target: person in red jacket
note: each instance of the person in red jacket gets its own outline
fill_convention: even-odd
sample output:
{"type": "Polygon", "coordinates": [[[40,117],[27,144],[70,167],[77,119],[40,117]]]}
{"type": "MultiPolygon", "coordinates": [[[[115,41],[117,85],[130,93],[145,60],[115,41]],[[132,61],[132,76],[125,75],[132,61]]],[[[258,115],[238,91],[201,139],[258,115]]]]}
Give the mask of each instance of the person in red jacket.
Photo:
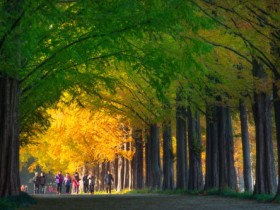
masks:
{"type": "Polygon", "coordinates": [[[73,175],[73,179],[72,182],[73,180],[73,185],[74,193],[78,194],[79,192],[79,182],[80,180],[78,172],[75,172],[74,177],[73,175]]]}

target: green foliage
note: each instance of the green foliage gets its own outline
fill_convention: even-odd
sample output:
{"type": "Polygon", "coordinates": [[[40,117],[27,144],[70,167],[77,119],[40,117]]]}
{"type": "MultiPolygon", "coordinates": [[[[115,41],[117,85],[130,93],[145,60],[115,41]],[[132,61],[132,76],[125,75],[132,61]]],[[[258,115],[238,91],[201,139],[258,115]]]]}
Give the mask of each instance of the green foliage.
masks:
{"type": "Polygon", "coordinates": [[[259,195],[254,195],[254,199],[255,199],[260,202],[272,202],[275,197],[274,195],[266,194],[257,194],[259,195]]]}
{"type": "Polygon", "coordinates": [[[0,209],[3,210],[14,210],[20,207],[26,207],[30,205],[38,203],[36,201],[36,200],[26,193],[22,192],[18,195],[20,196],[12,196],[5,198],[0,198],[0,209]]]}
{"type": "MultiPolygon", "coordinates": [[[[16,75],[20,80],[22,91],[20,102],[21,113],[20,117],[22,136],[32,135],[37,132],[43,132],[48,125],[47,116],[42,114],[46,108],[52,106],[60,97],[62,92],[81,85],[91,89],[108,88],[112,93],[115,87],[113,80],[108,75],[108,66],[116,59],[120,62],[136,62],[130,55],[135,55],[136,50],[132,44],[125,39],[130,39],[134,41],[140,38],[146,33],[157,33],[161,30],[170,30],[167,26],[174,17],[174,6],[176,1],[169,2],[161,1],[133,1],[124,0],[120,1],[81,1],[65,3],[54,1],[26,1],[17,8],[21,13],[3,13],[3,19],[9,20],[6,25],[0,25],[1,38],[8,34],[1,47],[1,57],[6,62],[1,62],[0,72],[5,72],[11,75],[16,75]],[[20,20],[14,30],[9,30],[18,18],[20,20]],[[14,53],[20,53],[20,63],[15,67],[18,57],[14,53]]],[[[28,137],[24,137],[23,141],[28,142],[28,137]]],[[[158,67],[153,61],[154,68],[158,67]]],[[[5,12],[5,7],[0,8],[5,12]]]]}

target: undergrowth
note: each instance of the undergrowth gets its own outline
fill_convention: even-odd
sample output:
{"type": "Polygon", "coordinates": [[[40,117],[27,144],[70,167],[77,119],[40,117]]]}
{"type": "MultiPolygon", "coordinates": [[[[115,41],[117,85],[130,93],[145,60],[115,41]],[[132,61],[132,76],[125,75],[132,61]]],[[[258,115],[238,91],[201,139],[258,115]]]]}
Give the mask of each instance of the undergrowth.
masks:
{"type": "Polygon", "coordinates": [[[30,206],[28,205],[35,204],[36,204],[36,202],[34,198],[33,198],[29,195],[26,193],[22,192],[17,196],[12,196],[5,198],[0,198],[0,209],[3,210],[15,210],[16,208],[30,206]]]}
{"type": "Polygon", "coordinates": [[[208,196],[215,195],[225,197],[235,198],[242,199],[246,199],[255,200],[259,202],[265,203],[270,202],[279,203],[280,205],[280,196],[275,197],[274,195],[268,194],[262,194],[254,195],[253,193],[247,192],[237,192],[229,189],[225,189],[222,191],[217,190],[219,189],[199,190],[184,190],[180,189],[168,190],[153,190],[149,188],[145,188],[147,189],[139,190],[134,190],[128,191],[124,194],[141,194],[152,193],[165,194],[169,194],[192,195],[205,196],[210,195],[208,196]]]}

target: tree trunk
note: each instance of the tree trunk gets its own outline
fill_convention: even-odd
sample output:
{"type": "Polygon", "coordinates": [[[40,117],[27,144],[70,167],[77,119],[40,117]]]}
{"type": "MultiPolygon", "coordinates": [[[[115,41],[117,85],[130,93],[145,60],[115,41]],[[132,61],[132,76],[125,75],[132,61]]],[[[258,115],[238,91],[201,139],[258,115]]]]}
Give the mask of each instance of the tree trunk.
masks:
{"type": "Polygon", "coordinates": [[[1,144],[0,153],[0,198],[19,195],[20,189],[19,159],[19,93],[20,89],[19,87],[18,70],[20,70],[22,61],[21,54],[21,49],[22,41],[20,36],[22,32],[19,23],[19,18],[23,10],[21,5],[23,5],[21,0],[15,1],[2,1],[1,6],[3,9],[2,13],[6,13],[2,16],[1,22],[5,23],[8,28],[5,29],[5,35],[1,39],[1,51],[0,49],[1,64],[4,64],[6,57],[12,58],[14,63],[10,64],[1,65],[0,70],[0,146],[1,144]],[[4,72],[9,71],[9,76],[4,72]],[[5,48],[5,41],[8,42],[5,48]],[[10,26],[14,26],[11,29],[10,26]]]}
{"type": "Polygon", "coordinates": [[[118,157],[116,157],[114,163],[114,170],[115,168],[114,173],[115,171],[114,175],[115,173],[114,180],[114,186],[117,190],[118,182],[118,157]]]}
{"type": "Polygon", "coordinates": [[[19,95],[19,84],[18,80],[14,79],[0,73],[0,146],[1,144],[0,153],[0,196],[3,197],[18,195],[20,190],[19,165],[19,124],[18,111],[19,107],[18,103],[19,95]]]}
{"type": "Polygon", "coordinates": [[[151,167],[152,163],[151,162],[151,140],[150,133],[147,129],[146,131],[146,136],[145,153],[145,164],[146,168],[145,173],[145,181],[146,179],[145,184],[146,188],[152,187],[151,186],[151,173],[152,169],[151,167]]]}
{"type": "Polygon", "coordinates": [[[130,191],[133,187],[133,177],[132,173],[133,173],[132,161],[130,160],[128,160],[128,189],[130,189],[130,191]]]}
{"type": "Polygon", "coordinates": [[[171,123],[172,122],[168,121],[164,123],[163,124],[163,168],[163,190],[170,189],[172,190],[174,187],[174,180],[173,161],[174,157],[173,155],[172,140],[171,123]]]}
{"type": "MultiPolygon", "coordinates": [[[[280,88],[275,84],[274,83],[273,89],[274,107],[275,120],[276,128],[277,147],[278,161],[278,182],[277,195],[280,196],[280,88]]],[[[279,80],[275,80],[279,83],[280,79],[279,80]]]]}
{"type": "Polygon", "coordinates": [[[236,173],[234,165],[234,154],[232,130],[231,118],[229,108],[224,106],[218,106],[217,108],[217,112],[218,134],[218,138],[219,160],[219,190],[222,191],[227,188],[234,189],[232,190],[237,190],[237,186],[236,173]]]}
{"type": "MultiPolygon", "coordinates": [[[[176,152],[176,160],[177,158],[176,165],[176,188],[179,189],[186,189],[187,187],[187,180],[186,178],[188,174],[187,163],[186,141],[186,112],[185,107],[179,105],[177,105],[176,112],[176,152]]],[[[177,97],[176,98],[177,104],[181,103],[181,98],[180,93],[177,93],[177,97]]]]}
{"type": "Polygon", "coordinates": [[[104,177],[106,173],[106,167],[105,162],[102,162],[101,167],[101,190],[105,190],[104,179],[104,177]]]}
{"type": "MultiPolygon", "coordinates": [[[[254,194],[265,194],[263,193],[271,194],[276,192],[276,180],[274,158],[273,148],[272,131],[272,124],[271,107],[270,95],[262,89],[263,90],[255,90],[254,94],[254,98],[253,111],[255,124],[256,140],[256,179],[254,191],[254,194]]],[[[253,61],[253,76],[259,79],[259,81],[266,85],[268,85],[267,76],[261,64],[255,59],[253,61]]]]}
{"type": "Polygon", "coordinates": [[[123,159],[119,154],[118,157],[118,179],[117,190],[119,193],[122,189],[122,182],[123,178],[122,180],[123,166],[123,159]]]}
{"type": "MultiPolygon", "coordinates": [[[[133,171],[132,160],[128,160],[128,188],[131,190],[133,187],[133,171]]],[[[132,151],[132,142],[128,142],[127,145],[128,143],[128,148],[130,151],[131,153],[132,151]]],[[[131,136],[131,133],[130,134],[131,136]]]]}
{"type": "Polygon", "coordinates": [[[95,167],[95,171],[96,181],[96,188],[99,192],[100,190],[100,182],[101,184],[100,178],[100,174],[99,165],[98,163],[95,167]]]}
{"type": "Polygon", "coordinates": [[[190,106],[188,108],[188,132],[189,152],[189,170],[188,189],[191,190],[198,190],[203,188],[203,177],[202,173],[201,150],[202,145],[201,144],[201,135],[199,117],[198,112],[195,112],[195,115],[193,116],[190,106]]]}
{"type": "Polygon", "coordinates": [[[110,161],[107,161],[105,167],[105,172],[106,174],[108,170],[111,170],[110,163],[110,161]]]}
{"type": "Polygon", "coordinates": [[[154,189],[161,189],[161,176],[160,159],[159,140],[159,128],[156,124],[152,124],[150,127],[151,153],[151,188],[154,189]]]}
{"type": "MultiPolygon", "coordinates": [[[[128,163],[126,158],[123,158],[123,189],[126,189],[128,185],[128,181],[127,177],[128,171],[128,165],[127,165],[128,163]]],[[[124,143],[124,150],[127,151],[127,143],[124,143]]]]}
{"type": "Polygon", "coordinates": [[[251,165],[250,146],[249,140],[248,123],[247,117],[246,108],[245,104],[240,100],[239,111],[240,109],[240,113],[241,131],[242,141],[243,161],[243,166],[244,186],[244,190],[248,192],[252,192],[252,176],[251,172],[252,170],[251,165]]]}
{"type": "Polygon", "coordinates": [[[218,138],[216,114],[216,110],[213,107],[207,106],[206,113],[206,166],[205,185],[205,189],[217,189],[219,185],[219,165],[218,158],[219,154],[218,145],[218,138]]]}
{"type": "Polygon", "coordinates": [[[142,130],[140,129],[133,129],[132,134],[132,136],[135,142],[135,146],[136,152],[133,161],[134,187],[136,189],[143,189],[143,147],[142,130]]]}

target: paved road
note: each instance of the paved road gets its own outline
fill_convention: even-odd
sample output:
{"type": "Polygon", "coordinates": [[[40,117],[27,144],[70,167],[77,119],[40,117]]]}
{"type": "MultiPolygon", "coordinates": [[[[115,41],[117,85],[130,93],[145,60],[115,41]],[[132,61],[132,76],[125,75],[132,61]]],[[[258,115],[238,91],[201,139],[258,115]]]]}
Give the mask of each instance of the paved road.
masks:
{"type": "Polygon", "coordinates": [[[245,200],[212,196],[202,196],[180,195],[169,195],[147,194],[137,194],[133,195],[63,195],[59,196],[55,195],[45,195],[37,196],[38,204],[22,209],[27,210],[98,210],[243,210],[241,209],[252,210],[256,209],[265,210],[280,210],[280,205],[271,203],[267,204],[249,200],[245,200]]]}

